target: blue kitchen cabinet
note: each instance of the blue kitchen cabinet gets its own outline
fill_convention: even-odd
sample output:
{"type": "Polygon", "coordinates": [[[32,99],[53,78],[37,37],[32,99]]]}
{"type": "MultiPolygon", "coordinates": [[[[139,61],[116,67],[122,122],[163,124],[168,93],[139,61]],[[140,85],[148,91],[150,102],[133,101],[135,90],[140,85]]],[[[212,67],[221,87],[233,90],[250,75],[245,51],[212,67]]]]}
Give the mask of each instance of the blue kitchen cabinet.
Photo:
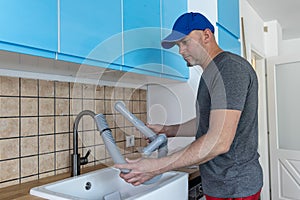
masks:
{"type": "Polygon", "coordinates": [[[160,0],[124,0],[123,3],[123,21],[124,53],[124,64],[122,68],[123,71],[135,72],[140,73],[157,76],[161,76],[160,75],[162,71],[161,49],[160,45],[161,35],[160,4],[160,0]]]}
{"type": "Polygon", "coordinates": [[[223,50],[231,52],[236,54],[241,55],[241,46],[239,41],[233,34],[229,32],[221,26],[219,26],[218,29],[218,35],[219,45],[223,50]]]}
{"type": "Polygon", "coordinates": [[[240,28],[239,5],[239,0],[218,0],[218,24],[219,24],[225,29],[226,29],[230,32],[237,38],[241,37],[240,36],[240,28]]]}
{"type": "MultiPolygon", "coordinates": [[[[179,53],[179,50],[177,46],[172,47],[174,48],[168,49],[163,49],[162,51],[163,71],[163,77],[167,77],[170,76],[175,77],[179,80],[185,80],[189,78],[189,70],[185,62],[182,57],[179,53]]],[[[173,0],[162,0],[162,39],[164,39],[167,35],[171,33],[173,25],[177,18],[182,14],[187,12],[187,2],[185,1],[177,1],[175,6],[173,0]]]]}
{"type": "Polygon", "coordinates": [[[108,67],[114,69],[120,69],[120,65],[122,64],[122,21],[121,0],[112,0],[108,1],[90,0],[85,1],[79,0],[60,0],[60,48],[58,54],[58,59],[80,63],[96,65],[103,67],[108,67]]]}
{"type": "Polygon", "coordinates": [[[241,47],[239,39],[240,39],[240,27],[239,6],[239,0],[218,0],[218,20],[217,24],[218,30],[218,40],[220,47],[224,50],[241,55],[241,47]]]}
{"type": "Polygon", "coordinates": [[[58,47],[58,36],[57,32],[58,28],[57,5],[57,0],[28,0],[24,1],[16,0],[8,0],[6,1],[2,0],[0,3],[0,22],[1,26],[0,37],[0,49],[8,51],[46,57],[51,58],[55,58],[55,53],[58,47]]]}
{"type": "Polygon", "coordinates": [[[176,47],[170,50],[162,50],[161,43],[162,38],[169,34],[173,24],[178,16],[187,11],[187,2],[181,1],[175,5],[171,0],[112,0],[108,1],[90,0],[85,1],[77,0],[28,0],[24,1],[16,0],[3,1],[0,1],[0,20],[1,24],[0,39],[0,50],[9,51],[39,56],[65,61],[119,70],[184,81],[188,79],[189,73],[185,63],[177,51],[176,47]],[[166,33],[164,28],[169,29],[166,33]]]}

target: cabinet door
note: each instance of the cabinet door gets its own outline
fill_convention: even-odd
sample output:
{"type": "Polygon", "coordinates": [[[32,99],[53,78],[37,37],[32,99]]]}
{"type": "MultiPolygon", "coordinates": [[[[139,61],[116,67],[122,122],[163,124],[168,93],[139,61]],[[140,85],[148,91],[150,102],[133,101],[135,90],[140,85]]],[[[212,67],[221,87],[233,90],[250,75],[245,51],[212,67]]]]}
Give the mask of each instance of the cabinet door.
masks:
{"type": "MultiPolygon", "coordinates": [[[[173,48],[169,49],[163,49],[162,56],[163,54],[163,74],[172,76],[185,79],[189,79],[189,70],[186,64],[186,63],[178,52],[178,48],[179,47],[175,46],[173,48]]],[[[170,0],[162,0],[162,36],[161,40],[164,39],[167,35],[171,33],[173,25],[177,18],[184,13],[187,12],[187,2],[185,1],[179,1],[174,4],[174,1],[170,0]]]]}
{"type": "Polygon", "coordinates": [[[161,51],[160,42],[161,38],[160,19],[160,0],[127,0],[123,2],[123,20],[124,30],[123,34],[124,40],[124,65],[123,70],[125,71],[136,72],[146,74],[154,75],[158,76],[161,72],[161,62],[161,51]]]}
{"type": "Polygon", "coordinates": [[[240,38],[240,25],[239,20],[240,22],[239,15],[239,0],[218,0],[218,23],[221,25],[235,36],[235,37],[240,38]]]}
{"type": "Polygon", "coordinates": [[[25,53],[53,58],[55,57],[55,53],[57,50],[58,43],[57,36],[58,25],[57,12],[57,0],[28,0],[24,1],[16,0],[2,0],[0,3],[0,22],[1,26],[0,37],[0,48],[4,50],[12,51],[21,53],[25,53]]]}
{"type": "MultiPolygon", "coordinates": [[[[122,64],[121,54],[122,56],[122,27],[121,4],[121,0],[111,0],[107,1],[91,0],[81,1],[83,0],[60,0],[60,47],[59,52],[60,58],[70,60],[72,61],[72,56],[74,62],[82,62],[89,64],[89,60],[93,64],[98,63],[94,61],[101,61],[103,65],[113,63],[118,64],[122,64]],[[71,57],[65,58],[66,55],[71,57]]],[[[120,67],[116,66],[116,70],[120,67]]]]}
{"type": "Polygon", "coordinates": [[[218,26],[218,35],[219,45],[223,50],[228,51],[229,51],[236,54],[241,55],[241,46],[238,38],[237,38],[231,33],[226,30],[227,29],[222,28],[222,26],[218,26]]]}

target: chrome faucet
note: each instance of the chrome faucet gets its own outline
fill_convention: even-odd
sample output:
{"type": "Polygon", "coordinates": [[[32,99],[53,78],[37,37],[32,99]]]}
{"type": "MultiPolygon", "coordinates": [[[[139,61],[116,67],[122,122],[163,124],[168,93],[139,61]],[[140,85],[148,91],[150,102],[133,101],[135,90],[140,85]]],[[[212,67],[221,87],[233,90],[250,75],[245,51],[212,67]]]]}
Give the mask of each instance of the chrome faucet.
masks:
{"type": "Polygon", "coordinates": [[[78,152],[78,126],[81,119],[84,115],[88,115],[92,117],[94,120],[95,113],[89,110],[84,110],[78,114],[74,122],[73,129],[73,153],[71,157],[71,163],[72,167],[71,172],[71,176],[75,176],[80,175],[80,166],[88,163],[88,157],[91,151],[92,150],[88,150],[88,151],[84,157],[80,157],[80,155],[78,152]]]}
{"type": "Polygon", "coordinates": [[[104,115],[100,113],[96,115],[95,113],[89,110],[85,110],[81,112],[80,112],[75,119],[73,127],[73,153],[71,157],[71,163],[72,167],[71,172],[71,176],[75,176],[80,175],[80,166],[88,163],[88,157],[90,153],[90,149],[84,157],[80,157],[80,155],[78,152],[78,126],[81,119],[84,115],[88,115],[92,117],[94,120],[97,126],[97,128],[104,142],[105,146],[112,158],[115,163],[123,163],[127,162],[125,160],[119,151],[117,145],[116,145],[111,133],[111,129],[109,128],[104,115]]]}

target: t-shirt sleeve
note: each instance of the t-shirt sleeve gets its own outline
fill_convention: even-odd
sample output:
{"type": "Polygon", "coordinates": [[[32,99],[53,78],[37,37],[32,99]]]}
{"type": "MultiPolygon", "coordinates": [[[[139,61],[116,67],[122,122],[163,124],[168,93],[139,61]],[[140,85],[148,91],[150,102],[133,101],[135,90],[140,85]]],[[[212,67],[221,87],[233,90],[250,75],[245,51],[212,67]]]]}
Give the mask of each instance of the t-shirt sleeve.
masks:
{"type": "Polygon", "coordinates": [[[228,60],[222,64],[224,65],[221,69],[215,76],[210,93],[211,97],[211,109],[222,109],[243,110],[248,90],[250,78],[248,73],[244,66],[240,63],[228,60]]]}

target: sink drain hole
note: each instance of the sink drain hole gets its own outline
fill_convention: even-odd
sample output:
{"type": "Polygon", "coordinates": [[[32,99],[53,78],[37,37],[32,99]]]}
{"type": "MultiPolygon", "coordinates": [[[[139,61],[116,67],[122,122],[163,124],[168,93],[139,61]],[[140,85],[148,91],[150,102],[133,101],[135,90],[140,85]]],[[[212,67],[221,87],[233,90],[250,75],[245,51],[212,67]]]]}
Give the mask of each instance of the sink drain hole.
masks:
{"type": "Polygon", "coordinates": [[[86,190],[90,190],[92,185],[91,186],[91,182],[86,182],[85,187],[86,190]]]}

